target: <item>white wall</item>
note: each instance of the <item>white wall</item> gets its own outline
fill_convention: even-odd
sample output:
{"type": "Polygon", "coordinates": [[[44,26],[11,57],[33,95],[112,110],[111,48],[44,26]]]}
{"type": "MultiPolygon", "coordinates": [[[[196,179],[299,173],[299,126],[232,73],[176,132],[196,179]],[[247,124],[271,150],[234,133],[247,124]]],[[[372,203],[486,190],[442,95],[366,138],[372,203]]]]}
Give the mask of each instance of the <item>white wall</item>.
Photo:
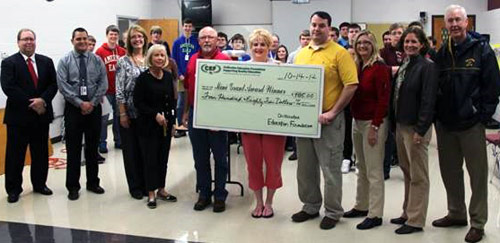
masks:
{"type": "MultiPolygon", "coordinates": [[[[18,51],[16,40],[16,36],[19,29],[27,27],[33,29],[37,35],[37,52],[52,57],[56,66],[59,59],[66,53],[73,48],[70,42],[72,30],[77,27],[83,27],[87,29],[89,33],[95,36],[99,45],[105,41],[105,27],[111,24],[117,24],[117,15],[141,18],[149,18],[151,14],[152,4],[152,0],[94,0],[78,1],[74,0],[70,1],[56,0],[52,2],[47,2],[43,0],[2,0],[0,3],[0,9],[2,9],[2,24],[0,24],[0,53],[5,52],[8,56],[18,51]]],[[[64,103],[60,95],[57,95],[53,102],[55,112],[57,117],[62,114],[62,104],[64,103]]],[[[58,136],[60,132],[60,119],[56,119],[51,126],[50,135],[52,137],[58,136]]],[[[6,97],[1,91],[0,96],[6,97]]]]}
{"type": "Polygon", "coordinates": [[[309,29],[309,22],[311,14],[316,11],[327,11],[332,17],[332,26],[337,26],[342,22],[351,20],[351,0],[311,0],[309,4],[292,4],[291,1],[273,1],[272,6],[273,30],[280,36],[280,40],[282,44],[286,45],[290,52],[294,50],[299,46],[298,36],[302,30],[309,29]]]}
{"type": "Polygon", "coordinates": [[[499,44],[500,42],[500,27],[498,23],[500,23],[500,9],[484,12],[482,14],[478,15],[476,21],[478,22],[478,26],[477,31],[480,33],[486,33],[490,34],[490,43],[493,44],[499,44]]]}
{"type": "MultiPolygon", "coordinates": [[[[401,22],[408,23],[419,19],[419,12],[423,11],[427,12],[428,20],[426,26],[426,32],[431,34],[432,28],[431,23],[432,15],[444,15],[444,11],[447,6],[451,4],[457,4],[462,6],[466,9],[468,14],[474,14],[479,17],[482,14],[487,10],[487,0],[396,0],[352,0],[352,22],[373,23],[388,23],[401,22]]],[[[477,30],[485,23],[478,21],[477,20],[477,30]]]]}
{"type": "Polygon", "coordinates": [[[151,17],[152,19],[161,18],[170,18],[177,19],[181,20],[181,0],[151,0],[152,4],[151,5],[151,17]]]}

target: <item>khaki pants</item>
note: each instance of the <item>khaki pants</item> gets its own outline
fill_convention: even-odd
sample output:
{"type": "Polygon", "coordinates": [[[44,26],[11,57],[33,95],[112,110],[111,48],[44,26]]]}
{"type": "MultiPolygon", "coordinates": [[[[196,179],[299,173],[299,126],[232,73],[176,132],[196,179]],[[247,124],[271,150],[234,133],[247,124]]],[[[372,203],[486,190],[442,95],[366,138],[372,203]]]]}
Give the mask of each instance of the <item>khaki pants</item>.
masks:
{"type": "Polygon", "coordinates": [[[325,216],[337,220],[341,218],[343,214],[343,209],[341,205],[342,197],[342,174],[340,169],[343,156],[344,128],[344,113],[339,113],[330,125],[322,125],[321,132],[321,137],[317,139],[305,138],[297,138],[297,144],[298,166],[297,171],[298,189],[299,197],[304,205],[302,210],[309,214],[314,214],[319,212],[322,204],[322,196],[320,186],[320,168],[323,173],[324,183],[324,194],[325,216]]]}
{"type": "Polygon", "coordinates": [[[467,214],[464,196],[464,184],[463,163],[465,158],[465,164],[470,177],[470,183],[472,194],[469,206],[469,213],[472,227],[483,229],[487,221],[488,213],[487,199],[488,193],[487,189],[488,171],[488,165],[486,149],[485,130],[483,125],[479,123],[464,131],[449,131],[438,122],[436,127],[439,157],[439,162],[441,174],[447,192],[448,208],[448,217],[455,219],[467,219],[467,214]]]}
{"type": "Polygon", "coordinates": [[[387,130],[388,122],[385,118],[382,124],[381,124],[377,133],[378,136],[376,145],[372,146],[368,143],[368,134],[371,128],[371,120],[354,120],[354,124],[352,133],[353,143],[356,153],[358,170],[359,170],[357,182],[356,201],[354,208],[358,210],[369,211],[368,217],[371,218],[377,217],[381,218],[383,216],[384,200],[384,182],[383,163],[385,151],[385,141],[387,137],[387,130]]]}
{"type": "Polygon", "coordinates": [[[413,137],[415,133],[413,126],[403,125],[398,123],[396,129],[396,143],[399,163],[404,175],[405,188],[403,208],[403,212],[402,217],[408,219],[406,223],[407,225],[415,227],[424,227],[427,213],[429,197],[429,184],[428,161],[428,148],[432,134],[432,129],[430,128],[424,136],[422,142],[418,144],[413,142],[413,137]]]}

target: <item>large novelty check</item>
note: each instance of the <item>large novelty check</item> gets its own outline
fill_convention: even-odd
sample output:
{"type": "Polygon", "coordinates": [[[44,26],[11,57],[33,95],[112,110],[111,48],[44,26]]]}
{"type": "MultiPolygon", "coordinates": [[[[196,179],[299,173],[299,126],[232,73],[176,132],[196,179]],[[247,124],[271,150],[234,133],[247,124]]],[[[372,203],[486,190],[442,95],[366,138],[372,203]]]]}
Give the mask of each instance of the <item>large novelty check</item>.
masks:
{"type": "Polygon", "coordinates": [[[198,59],[196,75],[194,120],[193,126],[197,128],[266,134],[319,138],[321,128],[317,117],[321,114],[323,93],[323,67],[319,66],[290,65],[280,64],[248,62],[218,61],[198,59]]]}

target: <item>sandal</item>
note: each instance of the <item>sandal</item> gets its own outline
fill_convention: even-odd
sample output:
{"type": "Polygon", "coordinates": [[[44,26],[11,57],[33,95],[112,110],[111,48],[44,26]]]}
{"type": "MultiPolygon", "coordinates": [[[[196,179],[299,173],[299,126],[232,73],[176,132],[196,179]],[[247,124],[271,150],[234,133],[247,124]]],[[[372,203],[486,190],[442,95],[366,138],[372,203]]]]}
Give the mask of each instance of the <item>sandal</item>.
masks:
{"type": "Polygon", "coordinates": [[[262,212],[262,217],[265,218],[272,218],[274,216],[274,212],[272,206],[268,205],[265,205],[262,212]],[[268,214],[265,214],[266,210],[268,214]]]}
{"type": "Polygon", "coordinates": [[[256,207],[252,213],[251,214],[252,217],[255,218],[261,218],[263,215],[262,214],[264,207],[262,206],[259,208],[256,207]]]}
{"type": "Polygon", "coordinates": [[[173,202],[177,202],[177,198],[174,195],[166,193],[168,194],[164,195],[158,192],[157,194],[157,198],[164,201],[173,202]]]}

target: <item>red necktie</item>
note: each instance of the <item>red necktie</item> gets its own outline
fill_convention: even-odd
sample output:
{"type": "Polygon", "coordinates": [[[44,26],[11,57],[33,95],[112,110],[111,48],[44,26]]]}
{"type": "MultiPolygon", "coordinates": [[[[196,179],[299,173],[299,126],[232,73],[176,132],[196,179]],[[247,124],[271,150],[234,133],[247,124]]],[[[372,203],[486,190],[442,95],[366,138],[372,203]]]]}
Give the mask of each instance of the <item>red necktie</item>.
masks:
{"type": "Polygon", "coordinates": [[[35,88],[37,88],[38,80],[37,74],[35,73],[34,66],[33,66],[31,58],[28,58],[27,61],[28,69],[29,71],[34,84],[35,88]]]}

